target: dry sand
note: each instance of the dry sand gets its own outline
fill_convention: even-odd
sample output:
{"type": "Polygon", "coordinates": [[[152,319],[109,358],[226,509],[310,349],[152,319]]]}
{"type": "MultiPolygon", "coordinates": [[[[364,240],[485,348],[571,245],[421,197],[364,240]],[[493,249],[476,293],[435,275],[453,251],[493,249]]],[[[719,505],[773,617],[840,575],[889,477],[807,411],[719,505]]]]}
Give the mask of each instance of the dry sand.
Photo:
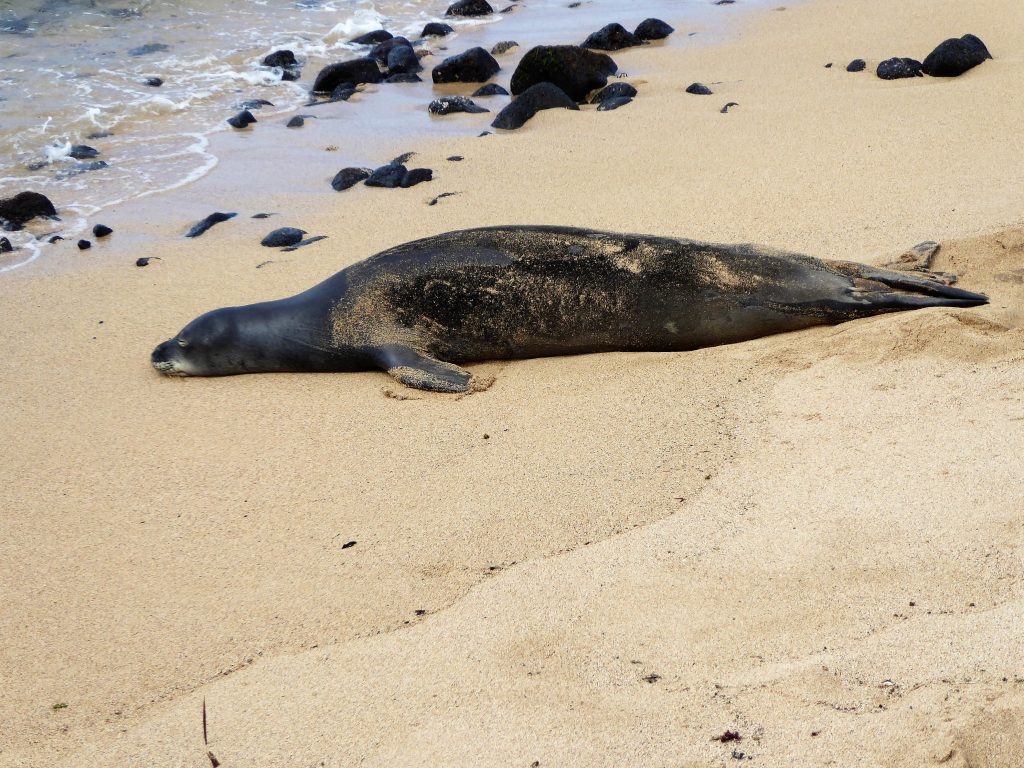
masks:
{"type": "MultiPolygon", "coordinates": [[[[1024,11],[1017,0],[824,0],[753,13],[727,45],[622,51],[614,57],[640,84],[640,98],[619,112],[543,113],[516,134],[418,146],[438,180],[407,191],[356,189],[335,197],[305,189],[264,202],[271,211],[317,206],[297,223],[332,239],[280,258],[255,245],[268,223],[241,219],[187,243],[173,214],[155,227],[123,213],[111,258],[65,255],[3,277],[0,424],[6,447],[0,476],[0,766],[157,766],[238,766],[695,766],[753,763],[762,766],[1024,766],[1024,483],[1024,131],[1024,11]],[[553,223],[775,245],[828,257],[878,262],[925,238],[944,242],[937,264],[993,298],[985,309],[910,312],[686,354],[610,354],[474,366],[497,379],[490,391],[460,399],[404,392],[380,373],[172,380],[148,368],[149,349],[206,308],[288,295],[385,246],[448,229],[499,223],[553,223]],[[852,57],[922,56],[946,36],[977,33],[997,57],[956,80],[883,81],[842,69],[852,57]],[[694,79],[714,84],[712,98],[681,93],[694,79]],[[164,257],[144,270],[129,266],[141,252],[164,257]],[[203,745],[202,701],[207,702],[209,746],[203,745]],[[426,206],[442,190],[462,193],[426,206]]],[[[215,174],[185,192],[194,204],[222,208],[215,174]]]]}

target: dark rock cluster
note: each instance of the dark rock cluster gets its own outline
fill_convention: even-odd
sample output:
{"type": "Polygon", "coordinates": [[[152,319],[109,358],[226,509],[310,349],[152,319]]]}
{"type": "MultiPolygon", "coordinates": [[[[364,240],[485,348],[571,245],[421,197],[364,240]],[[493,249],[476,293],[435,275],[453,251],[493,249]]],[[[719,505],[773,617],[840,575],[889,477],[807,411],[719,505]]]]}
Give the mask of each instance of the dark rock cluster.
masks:
{"type": "Polygon", "coordinates": [[[511,91],[513,95],[522,94],[527,88],[538,83],[547,82],[554,84],[577,103],[585,102],[589,93],[606,85],[609,76],[614,74],[618,68],[615,62],[607,55],[575,46],[560,45],[556,46],[535,46],[522,58],[511,79],[511,91]]]}

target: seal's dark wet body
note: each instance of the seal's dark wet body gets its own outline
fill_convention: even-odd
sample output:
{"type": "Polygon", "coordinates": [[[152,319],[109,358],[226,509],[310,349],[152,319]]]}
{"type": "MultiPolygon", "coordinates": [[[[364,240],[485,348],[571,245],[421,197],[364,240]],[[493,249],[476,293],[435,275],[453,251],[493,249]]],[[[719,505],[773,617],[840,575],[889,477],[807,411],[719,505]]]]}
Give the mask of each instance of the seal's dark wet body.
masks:
{"type": "Polygon", "coordinates": [[[925,274],[898,273],[848,262],[833,262],[746,245],[727,246],[667,238],[539,226],[486,228],[453,232],[400,245],[349,267],[310,290],[287,300],[213,312],[193,322],[199,328],[216,321],[217,312],[232,313],[229,323],[260,326],[240,347],[267,346],[263,351],[239,353],[245,365],[207,366],[208,375],[256,370],[352,370],[381,366],[407,384],[456,392],[468,388],[469,374],[453,363],[620,350],[688,350],[903,309],[930,306],[972,306],[986,302],[985,297],[954,288],[925,274]]]}

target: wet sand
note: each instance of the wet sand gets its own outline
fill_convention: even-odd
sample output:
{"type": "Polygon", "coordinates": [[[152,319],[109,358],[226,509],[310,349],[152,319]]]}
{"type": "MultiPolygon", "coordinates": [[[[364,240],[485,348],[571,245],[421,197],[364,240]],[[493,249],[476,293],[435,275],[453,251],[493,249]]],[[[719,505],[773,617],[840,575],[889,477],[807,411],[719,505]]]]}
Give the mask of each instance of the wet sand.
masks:
{"type": "Polygon", "coordinates": [[[722,764],[884,766],[1016,766],[1024,762],[1024,603],[1021,596],[1024,421],[1024,162],[1019,131],[1024,13],[1013,1],[832,0],[752,13],[734,40],[714,47],[661,47],[613,54],[641,94],[617,112],[543,112],[515,134],[422,143],[413,164],[435,168],[436,180],[408,190],[355,189],[325,196],[313,183],[260,195],[260,209],[282,214],[264,222],[214,174],[189,187],[158,220],[111,219],[117,236],[89,256],[62,250],[64,265],[33,263],[0,283],[6,349],[0,372],[0,430],[9,437],[0,481],[0,723],[0,765],[211,765],[293,765],[698,766],[722,764]],[[779,246],[820,256],[880,263],[925,238],[943,243],[935,264],[993,299],[984,309],[909,312],[689,353],[607,354],[471,366],[497,380],[488,391],[459,399],[404,390],[381,373],[256,376],[201,380],[162,379],[148,365],[149,350],[205,309],[290,295],[387,246],[445,230],[501,223],[550,223],[779,246]],[[996,57],[958,79],[881,82],[871,72],[879,60],[900,54],[921,58],[944,37],[978,34],[996,57]],[[287,255],[257,245],[272,226],[295,225],[330,238],[287,255]],[[189,222],[219,208],[243,214],[191,242],[179,237],[189,222]],[[696,79],[716,90],[709,98],[682,93],[696,79]],[[854,57],[868,59],[868,73],[843,71],[854,57]],[[142,270],[131,265],[138,254],[162,257],[142,270]]]}

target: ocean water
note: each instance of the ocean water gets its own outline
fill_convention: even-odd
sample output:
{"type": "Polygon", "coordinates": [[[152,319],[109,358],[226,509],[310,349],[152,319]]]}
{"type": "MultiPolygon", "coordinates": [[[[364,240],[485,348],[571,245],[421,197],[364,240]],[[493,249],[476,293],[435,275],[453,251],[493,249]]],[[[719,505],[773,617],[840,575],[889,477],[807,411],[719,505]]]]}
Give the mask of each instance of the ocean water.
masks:
{"type": "MultiPolygon", "coordinates": [[[[61,221],[34,220],[21,232],[2,233],[17,247],[14,253],[0,255],[0,274],[38,258],[48,237],[56,232],[69,239],[84,231],[89,218],[112,205],[181,188],[213,170],[220,160],[211,149],[211,135],[230,129],[225,122],[245,100],[262,99],[273,103],[254,112],[259,120],[285,117],[309,100],[309,86],[325,64],[366,54],[367,48],[350,43],[352,38],[380,27],[409,38],[417,48],[437,54],[424,62],[423,84],[387,87],[418,108],[416,120],[352,120],[350,141],[357,144],[389,129],[427,134],[465,129],[459,121],[430,120],[424,107],[439,92],[431,85],[429,69],[444,56],[503,39],[519,40],[521,47],[510,63],[535,43],[576,42],[609,21],[620,21],[628,27],[651,15],[680,27],[682,23],[725,23],[735,11],[713,6],[711,0],[587,0],[573,8],[570,0],[530,0],[516,5],[512,12],[479,19],[445,19],[446,0],[0,0],[0,199],[28,189],[48,195],[60,211],[61,221]],[[302,64],[302,77],[296,82],[283,81],[281,70],[261,66],[264,56],[281,48],[291,49],[302,64]],[[458,30],[446,38],[417,38],[427,21],[444,21],[458,30]],[[77,144],[98,150],[95,157],[76,159],[70,155],[77,144]],[[164,82],[157,88],[145,82],[154,76],[164,82]]],[[[668,44],[683,44],[687,33],[680,28],[668,44]]],[[[497,0],[496,11],[512,0],[497,0]]]]}

